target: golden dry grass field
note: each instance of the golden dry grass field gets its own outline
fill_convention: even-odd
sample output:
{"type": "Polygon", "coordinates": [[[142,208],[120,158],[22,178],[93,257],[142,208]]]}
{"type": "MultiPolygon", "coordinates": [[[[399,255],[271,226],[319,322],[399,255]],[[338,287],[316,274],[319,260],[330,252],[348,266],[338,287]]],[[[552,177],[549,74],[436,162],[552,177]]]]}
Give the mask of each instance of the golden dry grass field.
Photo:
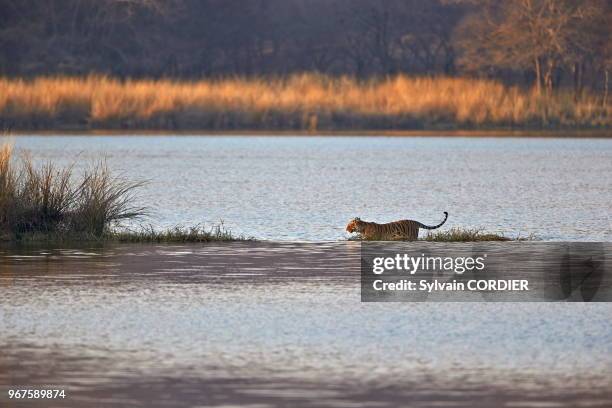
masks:
{"type": "Polygon", "coordinates": [[[398,76],[361,81],[348,77],[330,77],[314,74],[302,74],[281,78],[237,78],[192,81],[158,80],[121,80],[103,76],[73,77],[42,77],[31,80],[0,78],[0,125],[6,129],[64,130],[69,129],[149,129],[172,130],[323,130],[500,129],[532,129],[583,128],[588,129],[609,128],[612,123],[611,107],[602,105],[601,95],[585,95],[576,103],[570,91],[558,91],[550,95],[539,95],[531,91],[489,80],[441,77],[416,77],[398,76]]]}

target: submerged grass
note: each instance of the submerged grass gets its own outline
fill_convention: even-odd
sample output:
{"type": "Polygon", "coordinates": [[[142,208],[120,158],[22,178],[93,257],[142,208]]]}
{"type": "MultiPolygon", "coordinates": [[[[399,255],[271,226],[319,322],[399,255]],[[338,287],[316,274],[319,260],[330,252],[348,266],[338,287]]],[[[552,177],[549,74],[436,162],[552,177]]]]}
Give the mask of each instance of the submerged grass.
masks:
{"type": "Polygon", "coordinates": [[[491,80],[444,77],[410,77],[402,75],[366,80],[306,73],[282,78],[235,78],[192,81],[158,80],[121,80],[103,76],[73,77],[40,77],[31,80],[0,78],[0,127],[17,129],[85,129],[272,130],[369,130],[528,128],[533,129],[582,128],[608,128],[612,123],[612,106],[604,106],[599,95],[586,95],[576,102],[570,92],[558,91],[546,96],[491,80]]]}
{"type": "Polygon", "coordinates": [[[130,231],[121,225],[127,221],[133,222],[147,214],[146,208],[136,205],[136,191],[144,182],[132,182],[113,175],[104,161],[92,166],[76,181],[71,167],[58,169],[51,162],[36,167],[28,155],[21,155],[18,159],[14,159],[12,145],[0,143],[0,241],[38,242],[84,241],[147,242],[203,242],[237,240],[246,238],[235,237],[221,225],[207,229],[200,226],[189,228],[176,227],[165,231],[157,231],[149,227],[130,231]]]}

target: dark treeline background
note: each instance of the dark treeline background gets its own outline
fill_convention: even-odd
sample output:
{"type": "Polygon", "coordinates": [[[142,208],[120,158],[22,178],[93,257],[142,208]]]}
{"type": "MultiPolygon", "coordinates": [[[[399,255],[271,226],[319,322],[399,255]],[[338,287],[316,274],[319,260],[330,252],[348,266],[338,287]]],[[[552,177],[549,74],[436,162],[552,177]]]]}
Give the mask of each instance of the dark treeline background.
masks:
{"type": "Polygon", "coordinates": [[[473,75],[498,78],[508,82],[549,89],[560,85],[573,87],[578,93],[585,87],[600,90],[606,88],[611,62],[610,28],[612,24],[612,3],[608,0],[505,0],[243,0],[0,0],[0,75],[29,77],[44,74],[82,75],[94,72],[121,77],[163,77],[194,78],[236,75],[284,75],[296,72],[315,71],[333,75],[346,74],[365,77],[403,73],[420,74],[473,75]]]}

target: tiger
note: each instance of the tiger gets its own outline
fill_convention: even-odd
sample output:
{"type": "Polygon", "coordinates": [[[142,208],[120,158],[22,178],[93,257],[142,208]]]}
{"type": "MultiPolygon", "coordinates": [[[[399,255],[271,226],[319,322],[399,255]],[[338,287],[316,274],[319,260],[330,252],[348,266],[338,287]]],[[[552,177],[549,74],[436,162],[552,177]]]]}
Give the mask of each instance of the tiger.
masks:
{"type": "Polygon", "coordinates": [[[443,221],[437,225],[433,226],[428,226],[413,220],[403,220],[382,224],[363,221],[359,218],[355,218],[350,221],[346,227],[346,232],[351,233],[356,232],[360,234],[362,239],[371,240],[418,240],[419,228],[431,230],[441,227],[446,221],[448,217],[448,212],[444,211],[445,217],[443,221]]]}

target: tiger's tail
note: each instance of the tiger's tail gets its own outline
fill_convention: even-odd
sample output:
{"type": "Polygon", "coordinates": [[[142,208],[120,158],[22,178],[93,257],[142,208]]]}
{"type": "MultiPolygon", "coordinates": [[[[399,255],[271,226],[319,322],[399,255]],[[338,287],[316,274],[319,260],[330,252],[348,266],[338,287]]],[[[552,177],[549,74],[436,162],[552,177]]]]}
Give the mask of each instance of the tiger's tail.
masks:
{"type": "Polygon", "coordinates": [[[448,217],[448,212],[444,211],[445,217],[443,221],[437,225],[433,226],[428,226],[421,223],[419,223],[420,228],[429,229],[429,230],[436,229],[442,226],[446,221],[448,217]]]}

